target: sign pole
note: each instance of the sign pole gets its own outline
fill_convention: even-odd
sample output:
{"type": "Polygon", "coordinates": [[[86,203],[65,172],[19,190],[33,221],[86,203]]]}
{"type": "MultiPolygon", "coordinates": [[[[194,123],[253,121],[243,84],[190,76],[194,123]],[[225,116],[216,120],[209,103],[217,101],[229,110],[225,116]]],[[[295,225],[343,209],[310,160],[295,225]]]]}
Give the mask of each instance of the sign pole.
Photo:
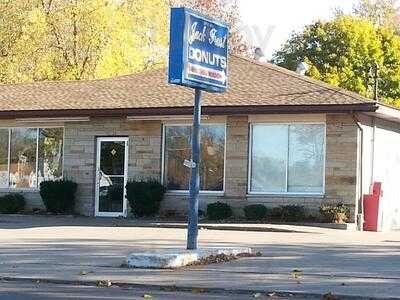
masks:
{"type": "Polygon", "coordinates": [[[184,160],[183,165],[191,169],[191,173],[189,193],[190,194],[188,212],[187,250],[196,250],[198,241],[198,221],[199,201],[200,179],[200,134],[201,112],[201,95],[203,91],[218,93],[222,93],[226,91],[228,85],[227,81],[228,77],[228,44],[229,30],[228,25],[224,23],[192,10],[184,7],[179,7],[175,8],[171,8],[170,23],[169,61],[168,66],[168,83],[184,86],[195,89],[194,109],[192,133],[192,154],[191,161],[184,160]]]}
{"type": "Polygon", "coordinates": [[[199,200],[200,178],[199,174],[200,152],[200,134],[201,112],[201,89],[195,89],[194,115],[193,116],[192,141],[192,164],[190,186],[189,213],[188,211],[188,227],[187,250],[197,250],[198,228],[198,214],[199,200]]]}

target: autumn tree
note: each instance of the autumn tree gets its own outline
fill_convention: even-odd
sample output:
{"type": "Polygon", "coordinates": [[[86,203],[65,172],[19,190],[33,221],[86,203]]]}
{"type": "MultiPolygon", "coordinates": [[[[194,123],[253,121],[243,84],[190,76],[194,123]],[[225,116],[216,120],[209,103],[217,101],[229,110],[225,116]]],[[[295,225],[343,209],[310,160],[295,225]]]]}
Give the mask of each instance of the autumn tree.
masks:
{"type": "Polygon", "coordinates": [[[388,27],[395,28],[400,31],[399,24],[399,17],[397,3],[399,2],[396,0],[360,0],[354,7],[353,14],[360,17],[365,18],[369,20],[374,24],[380,27],[388,27]]]}
{"type": "Polygon", "coordinates": [[[100,78],[132,73],[161,65],[164,65],[168,39],[167,34],[168,6],[165,0],[22,0],[16,1],[6,0],[0,2],[0,82],[9,83],[30,80],[45,80],[68,79],[74,80],[100,78]]]}
{"type": "Polygon", "coordinates": [[[173,7],[183,6],[188,7],[212,17],[221,20],[229,25],[229,52],[235,54],[246,56],[250,54],[251,47],[249,46],[240,30],[240,15],[237,0],[169,0],[169,5],[173,7]]]}
{"type": "Polygon", "coordinates": [[[309,64],[310,68],[307,74],[314,78],[361,94],[368,97],[372,97],[372,83],[370,73],[371,68],[376,62],[380,68],[380,96],[389,103],[394,103],[400,99],[400,38],[390,27],[378,27],[365,18],[349,16],[342,16],[327,22],[319,21],[307,26],[300,32],[295,33],[274,56],[273,62],[288,69],[295,70],[299,62],[305,61],[309,64]]]}

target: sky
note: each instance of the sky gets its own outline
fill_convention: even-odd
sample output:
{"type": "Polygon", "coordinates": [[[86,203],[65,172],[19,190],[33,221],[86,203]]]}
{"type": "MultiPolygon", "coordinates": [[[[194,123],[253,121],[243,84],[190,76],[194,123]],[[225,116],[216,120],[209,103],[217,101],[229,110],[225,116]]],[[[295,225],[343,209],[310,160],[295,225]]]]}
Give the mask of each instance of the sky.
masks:
{"type": "Polygon", "coordinates": [[[332,18],[334,10],[337,6],[345,12],[351,12],[356,0],[238,0],[241,17],[241,30],[253,46],[261,47],[266,57],[271,58],[273,53],[289,38],[291,33],[302,29],[306,25],[321,19],[328,19],[332,18]]]}

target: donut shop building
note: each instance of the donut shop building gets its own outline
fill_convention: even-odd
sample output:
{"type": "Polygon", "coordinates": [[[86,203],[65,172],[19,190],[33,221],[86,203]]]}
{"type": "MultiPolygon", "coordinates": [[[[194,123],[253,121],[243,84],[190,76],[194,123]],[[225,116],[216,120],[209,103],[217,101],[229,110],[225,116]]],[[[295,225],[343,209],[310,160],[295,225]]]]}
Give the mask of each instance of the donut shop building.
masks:
{"type": "MultiPolygon", "coordinates": [[[[388,106],[273,65],[232,56],[229,65],[229,88],[225,94],[203,94],[202,109],[200,182],[202,210],[209,203],[219,201],[229,203],[239,215],[244,206],[251,204],[263,204],[270,207],[293,204],[301,205],[316,211],[322,203],[344,203],[351,207],[351,221],[355,223],[359,215],[362,196],[370,193],[373,182],[381,182],[383,190],[380,209],[380,222],[383,229],[400,229],[400,195],[397,182],[400,177],[400,111],[388,106]]],[[[110,184],[123,186],[131,179],[156,178],[168,188],[161,210],[186,213],[190,172],[182,163],[191,156],[191,128],[193,108],[193,92],[189,89],[167,84],[166,69],[102,80],[27,83],[0,86],[0,193],[19,192],[24,193],[29,208],[44,207],[37,188],[42,180],[65,178],[71,179],[78,184],[76,211],[87,216],[129,216],[129,209],[123,193],[112,203],[103,196],[110,184]],[[113,169],[108,175],[104,170],[113,169]]]]}

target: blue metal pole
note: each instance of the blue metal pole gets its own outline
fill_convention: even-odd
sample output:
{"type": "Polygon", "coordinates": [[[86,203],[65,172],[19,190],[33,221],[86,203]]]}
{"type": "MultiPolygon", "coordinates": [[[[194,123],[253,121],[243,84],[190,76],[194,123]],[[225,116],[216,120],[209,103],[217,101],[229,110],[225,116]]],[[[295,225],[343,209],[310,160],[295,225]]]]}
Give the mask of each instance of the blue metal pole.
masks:
{"type": "Polygon", "coordinates": [[[189,206],[188,219],[188,223],[187,250],[193,250],[197,249],[198,229],[198,214],[199,200],[200,178],[199,174],[200,152],[200,134],[201,112],[201,89],[195,89],[195,94],[194,113],[193,117],[192,140],[192,160],[193,164],[191,169],[190,192],[189,206]]]}

